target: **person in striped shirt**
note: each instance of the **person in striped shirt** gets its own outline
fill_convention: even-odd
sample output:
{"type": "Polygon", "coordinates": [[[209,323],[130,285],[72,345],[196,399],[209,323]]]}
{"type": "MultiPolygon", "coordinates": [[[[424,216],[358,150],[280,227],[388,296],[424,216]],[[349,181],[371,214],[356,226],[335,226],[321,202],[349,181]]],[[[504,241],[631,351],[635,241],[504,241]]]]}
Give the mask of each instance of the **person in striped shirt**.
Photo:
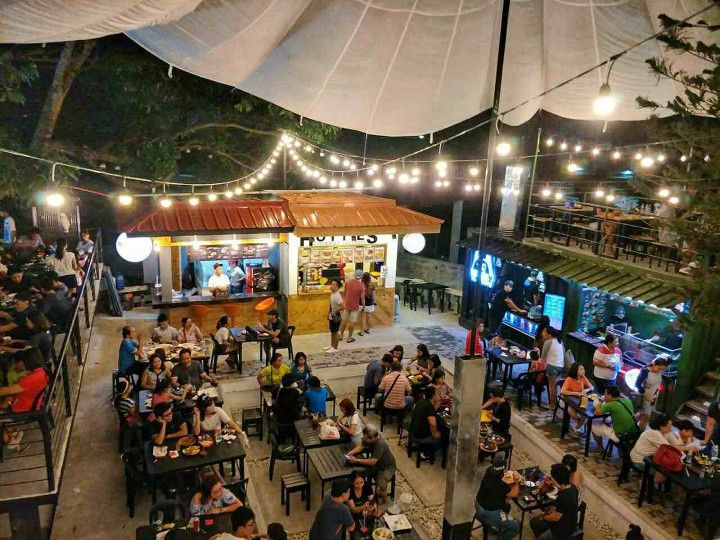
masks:
{"type": "Polygon", "coordinates": [[[407,377],[401,373],[402,367],[401,363],[396,361],[392,363],[390,373],[384,376],[379,386],[379,391],[385,395],[383,406],[388,409],[393,409],[397,410],[402,409],[413,403],[412,392],[412,387],[407,377]]]}

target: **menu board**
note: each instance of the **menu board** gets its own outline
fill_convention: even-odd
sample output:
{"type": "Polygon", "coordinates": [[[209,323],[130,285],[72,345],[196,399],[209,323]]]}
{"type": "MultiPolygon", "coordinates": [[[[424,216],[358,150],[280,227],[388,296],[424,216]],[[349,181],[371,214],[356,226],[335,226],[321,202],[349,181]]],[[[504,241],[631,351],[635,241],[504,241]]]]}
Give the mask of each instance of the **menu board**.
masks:
{"type": "Polygon", "coordinates": [[[371,273],[376,280],[379,276],[381,267],[385,265],[386,251],[386,245],[326,245],[322,246],[304,246],[299,248],[298,257],[298,290],[303,291],[323,290],[329,287],[329,281],[334,278],[338,278],[343,281],[358,269],[371,273]]]}
{"type": "Polygon", "coordinates": [[[586,287],[582,289],[581,297],[580,316],[580,328],[586,331],[591,331],[605,326],[606,308],[608,298],[608,294],[604,291],[590,287],[586,287]]]}
{"type": "Polygon", "coordinates": [[[196,247],[188,245],[187,254],[188,261],[217,260],[242,259],[263,259],[268,257],[270,247],[266,244],[241,244],[237,246],[225,245],[210,246],[212,245],[203,245],[196,247]]]}

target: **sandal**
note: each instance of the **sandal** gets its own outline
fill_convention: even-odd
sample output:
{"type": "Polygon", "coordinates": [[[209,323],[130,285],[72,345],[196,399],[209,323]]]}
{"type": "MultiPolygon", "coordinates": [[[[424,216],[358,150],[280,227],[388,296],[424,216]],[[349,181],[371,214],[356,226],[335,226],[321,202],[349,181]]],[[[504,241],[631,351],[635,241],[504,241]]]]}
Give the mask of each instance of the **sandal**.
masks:
{"type": "Polygon", "coordinates": [[[345,341],[348,343],[352,343],[356,341],[355,338],[350,338],[345,341]]]}

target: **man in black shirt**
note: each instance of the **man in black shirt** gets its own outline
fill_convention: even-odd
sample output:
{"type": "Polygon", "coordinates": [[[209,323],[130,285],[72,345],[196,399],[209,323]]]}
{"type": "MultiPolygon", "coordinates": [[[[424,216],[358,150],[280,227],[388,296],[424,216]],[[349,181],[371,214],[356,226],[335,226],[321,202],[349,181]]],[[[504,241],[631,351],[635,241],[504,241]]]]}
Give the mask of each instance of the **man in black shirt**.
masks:
{"type": "Polygon", "coordinates": [[[558,486],[559,492],[553,506],[549,507],[541,517],[535,517],[531,519],[530,524],[537,540],[569,540],[577,527],[578,493],[577,488],[571,484],[570,470],[564,464],[554,464],[551,468],[551,477],[558,486]]]}
{"type": "Polygon", "coordinates": [[[0,319],[4,319],[8,322],[0,327],[0,333],[9,335],[11,338],[19,340],[29,340],[31,335],[27,325],[27,317],[38,312],[32,305],[30,292],[22,291],[15,296],[15,314],[12,316],[6,312],[0,310],[0,319]]]}
{"type": "Polygon", "coordinates": [[[514,284],[510,279],[504,282],[503,289],[497,291],[491,301],[489,313],[490,327],[490,332],[500,333],[500,326],[504,316],[508,309],[518,313],[527,313],[527,311],[522,309],[515,304],[511,297],[514,284]]]}
{"type": "Polygon", "coordinates": [[[702,445],[707,445],[711,440],[715,445],[720,444],[720,403],[715,399],[708,408],[708,412],[706,420],[705,435],[702,445]]]}
{"type": "Polygon", "coordinates": [[[45,315],[49,321],[62,330],[66,328],[70,321],[69,320],[72,311],[72,307],[61,292],[54,291],[54,284],[52,279],[48,277],[43,277],[40,282],[40,287],[42,298],[39,307],[39,311],[45,315]]]}
{"type": "Polygon", "coordinates": [[[188,392],[193,392],[200,388],[204,382],[208,382],[217,387],[217,381],[211,376],[205,373],[199,363],[191,359],[191,350],[187,348],[182,348],[179,353],[179,362],[172,368],[172,374],[178,376],[178,381],[181,385],[185,386],[188,392]]]}
{"type": "Polygon", "coordinates": [[[484,524],[499,531],[497,538],[507,540],[517,536],[521,529],[520,522],[509,518],[508,513],[510,509],[509,499],[516,498],[519,493],[519,484],[521,477],[516,471],[505,471],[505,460],[503,456],[497,454],[486,471],[477,494],[475,502],[476,518],[484,524]]]}
{"type": "Polygon", "coordinates": [[[409,432],[416,443],[424,445],[431,445],[433,449],[438,447],[441,442],[441,433],[439,429],[436,409],[439,403],[434,386],[427,386],[423,391],[423,398],[418,401],[413,408],[409,428],[409,432]]]}
{"type": "Polygon", "coordinates": [[[508,441],[510,437],[509,431],[510,427],[511,409],[509,402],[505,398],[503,387],[499,386],[492,386],[489,391],[490,398],[481,408],[488,410],[488,414],[490,418],[493,432],[504,437],[508,441]]]}
{"type": "Polygon", "coordinates": [[[183,437],[188,434],[188,427],[181,415],[174,415],[171,402],[162,402],[155,405],[153,412],[155,416],[155,420],[149,424],[149,433],[150,438],[155,445],[162,446],[167,439],[175,439],[183,437]]]}
{"type": "Polygon", "coordinates": [[[8,271],[7,278],[3,284],[3,289],[9,294],[27,291],[31,291],[33,288],[28,279],[24,275],[23,270],[19,267],[11,267],[8,271]]]}
{"type": "Polygon", "coordinates": [[[282,378],[282,385],[277,390],[274,396],[273,414],[274,418],[277,423],[275,427],[280,440],[284,440],[288,436],[294,435],[294,427],[293,422],[300,418],[302,407],[301,399],[302,395],[296,384],[292,374],[285,374],[282,378]]]}

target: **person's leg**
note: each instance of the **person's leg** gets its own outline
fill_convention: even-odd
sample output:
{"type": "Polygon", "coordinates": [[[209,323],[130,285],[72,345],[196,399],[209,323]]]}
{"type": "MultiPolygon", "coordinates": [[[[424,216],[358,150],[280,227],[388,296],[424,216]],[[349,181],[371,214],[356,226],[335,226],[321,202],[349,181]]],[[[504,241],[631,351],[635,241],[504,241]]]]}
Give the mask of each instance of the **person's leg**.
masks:
{"type": "Polygon", "coordinates": [[[548,375],[547,375],[549,390],[548,388],[549,398],[549,406],[554,407],[557,400],[557,386],[556,388],[557,377],[548,375]]]}
{"type": "Polygon", "coordinates": [[[348,312],[347,323],[348,321],[347,327],[348,331],[347,342],[351,342],[355,340],[352,337],[359,313],[360,311],[356,310],[348,312]]]}
{"type": "Polygon", "coordinates": [[[378,471],[376,480],[377,488],[377,492],[378,504],[387,504],[388,498],[388,485],[392,478],[395,473],[395,469],[386,469],[378,471]]]}
{"type": "Polygon", "coordinates": [[[547,538],[546,533],[550,533],[550,538],[552,539],[550,528],[550,523],[544,520],[539,516],[532,518],[529,523],[532,530],[537,540],[541,539],[545,540],[547,538]]]}
{"type": "Polygon", "coordinates": [[[348,322],[348,317],[349,313],[347,310],[343,310],[341,314],[341,321],[339,331],[339,335],[340,339],[342,339],[346,329],[348,322]]]}

